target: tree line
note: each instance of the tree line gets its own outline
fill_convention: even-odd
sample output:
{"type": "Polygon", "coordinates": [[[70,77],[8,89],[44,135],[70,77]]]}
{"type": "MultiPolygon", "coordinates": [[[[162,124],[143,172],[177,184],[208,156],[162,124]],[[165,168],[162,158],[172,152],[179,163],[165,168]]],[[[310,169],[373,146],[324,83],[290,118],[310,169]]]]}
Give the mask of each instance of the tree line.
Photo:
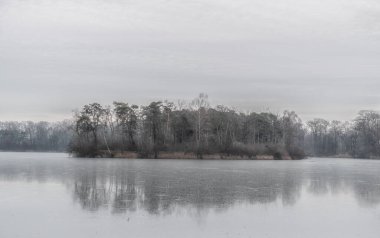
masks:
{"type": "Polygon", "coordinates": [[[380,157],[380,114],[375,111],[361,111],[353,121],[330,121],[318,118],[304,123],[295,112],[287,111],[281,114],[276,114],[268,112],[256,112],[244,113],[232,108],[221,105],[211,107],[206,94],[201,94],[191,102],[179,101],[175,103],[167,101],[155,101],[146,105],[140,106],[123,102],[114,102],[112,106],[104,106],[98,103],[92,103],[84,106],[74,114],[73,119],[60,122],[0,122],[0,150],[17,151],[67,151],[81,157],[113,156],[117,153],[132,152],[136,153],[139,157],[156,158],[162,153],[180,152],[193,155],[198,158],[213,154],[219,154],[225,156],[237,156],[253,158],[258,155],[270,155],[277,159],[288,157],[300,158],[306,155],[313,156],[333,156],[367,158],[373,158],[380,157]]]}
{"type": "Polygon", "coordinates": [[[279,159],[283,156],[303,157],[303,152],[305,131],[301,120],[295,112],[286,111],[281,115],[270,113],[242,113],[228,107],[220,105],[211,108],[206,94],[201,94],[189,103],[181,101],[174,103],[166,101],[156,101],[144,106],[139,106],[122,102],[114,102],[112,106],[103,106],[97,103],[88,104],[74,115],[74,135],[69,151],[79,156],[98,156],[105,153],[112,156],[115,152],[134,151],[142,157],[148,157],[157,158],[161,152],[181,152],[194,154],[198,159],[210,154],[222,154],[228,156],[246,156],[251,158],[261,154],[271,155],[279,159]]]}
{"type": "Polygon", "coordinates": [[[71,128],[72,122],[66,119],[65,121],[52,123],[44,121],[36,122],[28,121],[20,122],[12,121],[0,122],[0,151],[67,151],[68,145],[72,137],[72,132],[71,128]]]}
{"type": "Polygon", "coordinates": [[[315,119],[307,122],[308,133],[305,139],[305,148],[308,153],[309,154],[317,156],[347,156],[361,158],[375,158],[380,157],[380,115],[377,111],[365,110],[359,112],[356,118],[352,121],[341,122],[341,121],[329,121],[322,119],[315,119]]]}

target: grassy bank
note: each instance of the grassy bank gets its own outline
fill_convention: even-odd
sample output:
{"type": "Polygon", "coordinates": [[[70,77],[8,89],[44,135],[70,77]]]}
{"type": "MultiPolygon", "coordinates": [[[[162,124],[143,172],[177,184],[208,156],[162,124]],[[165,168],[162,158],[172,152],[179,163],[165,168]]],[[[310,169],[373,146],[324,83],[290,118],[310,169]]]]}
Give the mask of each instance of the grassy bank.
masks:
{"type": "MultiPolygon", "coordinates": [[[[201,159],[208,160],[293,160],[302,159],[306,157],[297,157],[286,154],[277,154],[273,155],[267,154],[263,154],[251,156],[241,155],[234,155],[222,153],[215,153],[211,154],[203,154],[201,159]]],[[[137,152],[129,151],[123,151],[125,152],[117,151],[99,151],[98,156],[96,157],[105,158],[114,158],[137,159],[153,159],[155,156],[148,154],[143,155],[137,152]]],[[[199,159],[199,157],[196,153],[174,152],[160,152],[157,159],[199,159]]]]}

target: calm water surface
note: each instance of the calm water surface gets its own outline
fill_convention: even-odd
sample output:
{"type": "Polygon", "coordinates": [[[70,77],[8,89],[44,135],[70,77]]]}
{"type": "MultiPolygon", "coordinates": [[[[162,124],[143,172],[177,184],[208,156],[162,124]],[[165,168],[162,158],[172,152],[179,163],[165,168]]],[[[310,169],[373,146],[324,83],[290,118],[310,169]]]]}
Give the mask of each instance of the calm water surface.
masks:
{"type": "Polygon", "coordinates": [[[346,237],[380,237],[380,161],[365,160],[312,158],[300,161],[214,161],[180,160],[71,159],[65,154],[53,153],[0,153],[0,238],[34,237],[38,238],[53,237],[108,237],[261,237],[346,237]]]}

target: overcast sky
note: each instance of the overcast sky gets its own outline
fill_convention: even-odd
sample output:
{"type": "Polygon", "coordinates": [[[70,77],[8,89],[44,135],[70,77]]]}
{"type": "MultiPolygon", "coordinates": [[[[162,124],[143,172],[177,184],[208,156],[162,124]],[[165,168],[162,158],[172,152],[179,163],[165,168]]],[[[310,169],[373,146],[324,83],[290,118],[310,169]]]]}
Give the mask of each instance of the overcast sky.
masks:
{"type": "Polygon", "coordinates": [[[314,117],[345,120],[353,118],[360,109],[380,109],[380,0],[374,0],[134,0],[0,0],[0,120],[58,120],[70,117],[73,110],[93,101],[108,104],[120,100],[138,104],[160,99],[192,99],[202,91],[208,94],[213,105],[224,104],[239,108],[243,111],[270,110],[276,113],[288,109],[295,110],[305,121],[314,117]]]}

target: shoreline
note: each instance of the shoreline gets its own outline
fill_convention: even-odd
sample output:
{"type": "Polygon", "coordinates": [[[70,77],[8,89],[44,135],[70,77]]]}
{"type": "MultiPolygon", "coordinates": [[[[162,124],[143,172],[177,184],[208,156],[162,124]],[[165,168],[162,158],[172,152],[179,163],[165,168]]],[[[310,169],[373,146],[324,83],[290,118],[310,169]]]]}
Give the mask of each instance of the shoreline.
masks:
{"type": "MultiPolygon", "coordinates": [[[[276,157],[273,155],[265,154],[253,156],[250,157],[245,155],[244,156],[236,155],[229,155],[221,153],[205,154],[202,155],[202,158],[197,157],[196,153],[174,152],[160,152],[157,159],[175,159],[198,160],[298,160],[307,158],[308,157],[300,158],[295,158],[289,155],[280,155],[280,157],[276,157]]],[[[151,155],[146,156],[142,156],[137,152],[128,151],[120,152],[111,152],[111,154],[107,151],[101,151],[99,157],[102,158],[108,158],[131,159],[156,159],[151,155]]]]}

